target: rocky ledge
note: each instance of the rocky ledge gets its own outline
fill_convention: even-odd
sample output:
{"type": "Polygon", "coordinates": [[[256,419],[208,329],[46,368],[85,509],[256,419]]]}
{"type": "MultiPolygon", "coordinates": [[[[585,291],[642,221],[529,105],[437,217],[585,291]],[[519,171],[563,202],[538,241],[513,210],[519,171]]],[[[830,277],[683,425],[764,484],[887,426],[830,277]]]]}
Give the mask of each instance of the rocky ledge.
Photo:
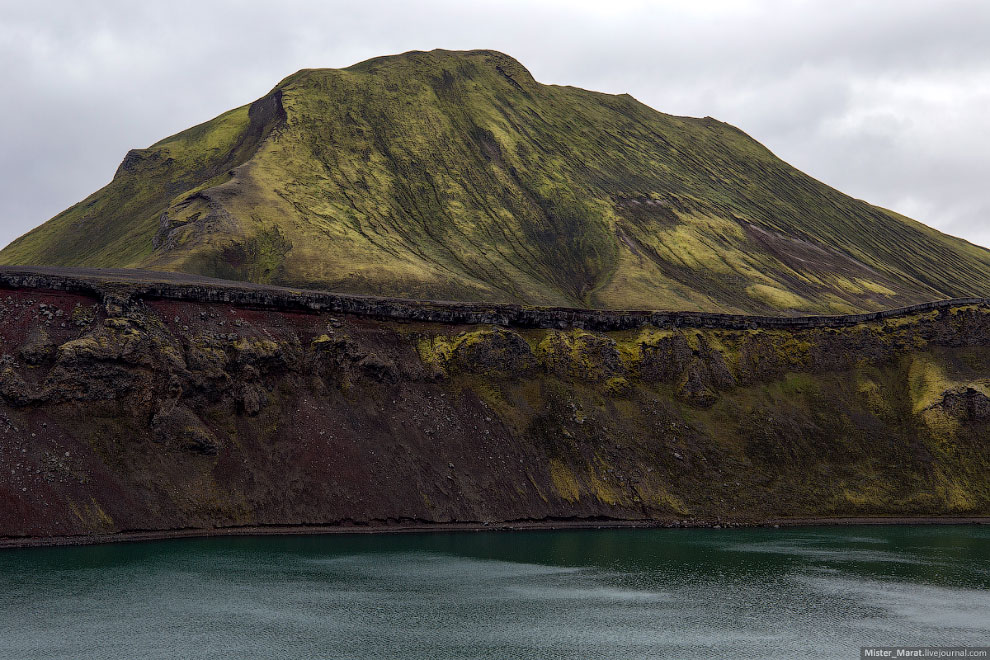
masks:
{"type": "Polygon", "coordinates": [[[219,303],[285,312],[324,312],[353,315],[383,320],[414,321],[468,325],[485,324],[522,328],[578,328],[599,331],[627,330],[647,326],[662,328],[710,328],[729,329],[847,327],[863,323],[968,305],[989,305],[990,299],[982,298],[947,299],[869,313],[841,315],[787,316],[762,316],[680,311],[600,310],[554,307],[531,307],[514,304],[501,304],[430,301],[352,295],[220,280],[186,274],[138,270],[0,266],[0,288],[63,291],[86,295],[124,307],[141,300],[166,300],[202,303],[219,303]]]}

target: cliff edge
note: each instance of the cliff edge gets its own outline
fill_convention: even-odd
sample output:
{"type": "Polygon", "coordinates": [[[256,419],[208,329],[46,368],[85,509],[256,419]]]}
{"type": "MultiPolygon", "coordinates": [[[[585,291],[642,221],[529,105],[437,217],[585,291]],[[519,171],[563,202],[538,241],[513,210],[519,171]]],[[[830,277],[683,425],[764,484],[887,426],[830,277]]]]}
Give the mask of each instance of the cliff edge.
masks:
{"type": "Polygon", "coordinates": [[[384,529],[406,524],[434,525],[570,521],[753,523],[792,517],[893,516],[985,516],[990,514],[990,378],[990,306],[959,303],[860,322],[802,327],[660,327],[648,321],[614,330],[483,323],[469,324],[210,300],[176,299],[145,293],[117,296],[7,281],[0,295],[0,537],[9,541],[104,537],[131,532],[207,533],[247,527],[347,525],[384,529]]]}

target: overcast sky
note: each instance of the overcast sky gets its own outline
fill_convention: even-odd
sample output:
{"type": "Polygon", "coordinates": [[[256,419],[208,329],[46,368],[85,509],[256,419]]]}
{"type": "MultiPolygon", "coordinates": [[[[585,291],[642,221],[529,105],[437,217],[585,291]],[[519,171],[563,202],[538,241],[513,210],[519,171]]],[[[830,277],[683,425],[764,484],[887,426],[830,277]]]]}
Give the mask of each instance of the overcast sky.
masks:
{"type": "Polygon", "coordinates": [[[541,81],[631,95],[658,110],[674,114],[715,117],[740,127],[796,167],[849,194],[898,211],[950,233],[990,247],[990,3],[985,0],[673,1],[576,0],[387,2],[382,0],[229,2],[205,0],[186,2],[0,0],[0,146],[0,246],[108,183],[128,148],[142,147],[263,95],[285,76],[301,68],[343,67],[370,57],[409,50],[492,48],[515,56],[541,81]]]}

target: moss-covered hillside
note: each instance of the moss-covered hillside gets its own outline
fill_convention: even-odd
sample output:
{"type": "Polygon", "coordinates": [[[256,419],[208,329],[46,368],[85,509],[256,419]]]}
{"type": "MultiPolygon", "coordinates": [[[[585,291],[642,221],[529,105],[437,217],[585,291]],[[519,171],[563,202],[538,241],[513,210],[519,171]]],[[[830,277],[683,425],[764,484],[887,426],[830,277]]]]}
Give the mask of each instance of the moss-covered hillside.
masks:
{"type": "Polygon", "coordinates": [[[938,298],[985,294],[990,288],[990,252],[834,190],[790,167],[740,130],[715,120],[675,117],[655,111],[632,98],[540,84],[514,59],[493,51],[433,51],[378,58],[344,69],[303,70],[285,79],[266,97],[144,149],[129,152],[111,184],[0,251],[0,263],[155,268],[246,280],[312,286],[347,292],[434,299],[459,299],[612,308],[699,309],[762,313],[845,312],[894,306],[938,298]]]}

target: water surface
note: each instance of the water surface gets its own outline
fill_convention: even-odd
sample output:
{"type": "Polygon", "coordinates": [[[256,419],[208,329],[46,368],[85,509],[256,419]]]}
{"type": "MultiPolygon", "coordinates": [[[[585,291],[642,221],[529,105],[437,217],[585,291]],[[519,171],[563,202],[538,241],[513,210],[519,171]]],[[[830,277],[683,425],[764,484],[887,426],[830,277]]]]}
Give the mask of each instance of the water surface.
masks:
{"type": "Polygon", "coordinates": [[[727,530],[606,530],[192,539],[89,547],[0,550],[0,658],[568,658],[857,658],[862,645],[990,645],[990,528],[975,525],[727,530]]]}

